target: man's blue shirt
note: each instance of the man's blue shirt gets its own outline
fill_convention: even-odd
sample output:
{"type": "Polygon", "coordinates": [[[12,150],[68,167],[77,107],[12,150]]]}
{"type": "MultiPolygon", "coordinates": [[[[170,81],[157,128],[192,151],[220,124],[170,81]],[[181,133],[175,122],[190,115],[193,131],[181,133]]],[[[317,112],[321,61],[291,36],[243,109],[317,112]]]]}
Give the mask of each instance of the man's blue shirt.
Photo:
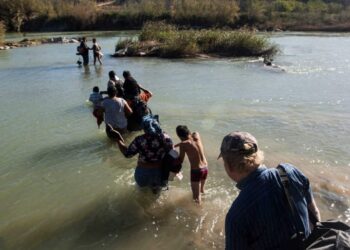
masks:
{"type": "Polygon", "coordinates": [[[307,237],[310,233],[308,219],[307,206],[312,200],[312,194],[308,180],[298,169],[291,165],[287,164],[281,164],[287,173],[290,184],[290,192],[295,202],[295,210],[300,216],[293,216],[286,200],[282,183],[279,177],[278,170],[274,168],[268,169],[264,166],[261,166],[237,184],[237,186],[241,191],[233,203],[226,217],[225,225],[226,239],[226,249],[284,249],[283,245],[289,243],[287,242],[296,231],[303,232],[307,237]]]}

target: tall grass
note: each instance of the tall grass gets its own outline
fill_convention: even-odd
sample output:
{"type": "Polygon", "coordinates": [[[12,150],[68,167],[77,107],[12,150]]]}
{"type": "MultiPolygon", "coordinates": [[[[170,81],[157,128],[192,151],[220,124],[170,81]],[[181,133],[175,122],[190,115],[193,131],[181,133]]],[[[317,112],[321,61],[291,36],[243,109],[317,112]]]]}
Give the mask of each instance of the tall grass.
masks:
{"type": "Polygon", "coordinates": [[[211,54],[225,56],[272,56],[278,52],[276,45],[271,44],[266,37],[258,36],[253,32],[245,30],[234,31],[213,29],[193,30],[179,30],[176,26],[167,24],[163,22],[150,22],[145,24],[139,37],[139,41],[128,42],[122,41],[117,44],[118,49],[124,47],[132,48],[132,51],[137,53],[141,51],[147,52],[150,48],[155,47],[149,44],[154,44],[159,48],[157,56],[173,58],[180,57],[192,57],[200,53],[211,54]]]}
{"type": "Polygon", "coordinates": [[[4,38],[6,30],[5,24],[1,21],[0,22],[0,44],[4,39],[4,38]]]}
{"type": "Polygon", "coordinates": [[[28,31],[41,30],[93,30],[138,29],[148,21],[159,21],[164,20],[170,23],[187,27],[204,28],[226,27],[237,28],[247,26],[252,26],[262,29],[296,29],[304,25],[318,27],[330,25],[342,25],[350,29],[349,17],[350,13],[350,2],[343,0],[332,1],[328,0],[221,0],[118,0],[113,6],[98,7],[95,0],[0,0],[0,20],[3,20],[8,30],[13,31],[19,31],[23,29],[28,31]]]}

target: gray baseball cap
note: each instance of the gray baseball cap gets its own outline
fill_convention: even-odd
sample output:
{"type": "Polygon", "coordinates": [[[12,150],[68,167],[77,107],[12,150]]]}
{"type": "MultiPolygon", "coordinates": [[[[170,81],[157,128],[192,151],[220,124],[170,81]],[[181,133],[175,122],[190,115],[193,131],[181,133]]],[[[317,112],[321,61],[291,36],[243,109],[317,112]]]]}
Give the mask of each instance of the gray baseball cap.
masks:
{"type": "Polygon", "coordinates": [[[233,153],[239,153],[243,155],[250,155],[258,151],[258,143],[255,137],[250,134],[251,133],[245,132],[235,131],[237,132],[232,132],[224,137],[221,145],[220,152],[218,159],[224,154],[233,153]],[[243,145],[247,143],[251,143],[253,144],[253,148],[247,149],[245,149],[243,145]]]}

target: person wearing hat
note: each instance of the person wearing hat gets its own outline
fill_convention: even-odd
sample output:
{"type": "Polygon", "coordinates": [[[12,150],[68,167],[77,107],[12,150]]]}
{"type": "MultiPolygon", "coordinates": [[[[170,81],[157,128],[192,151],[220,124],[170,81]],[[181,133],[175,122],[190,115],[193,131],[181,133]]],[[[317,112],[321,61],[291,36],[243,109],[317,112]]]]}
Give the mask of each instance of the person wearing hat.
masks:
{"type": "Polygon", "coordinates": [[[224,137],[221,145],[219,158],[222,157],[225,169],[228,176],[237,183],[236,186],[240,191],[239,195],[234,201],[226,216],[225,225],[226,244],[226,249],[291,249],[290,243],[297,232],[302,233],[306,238],[311,232],[308,210],[320,221],[320,214],[314,199],[308,179],[300,170],[290,164],[279,164],[288,177],[288,181],[290,194],[293,198],[293,212],[287,200],[284,185],[281,180],[278,168],[268,168],[263,165],[264,157],[263,152],[259,149],[257,139],[247,132],[232,132],[224,137]]]}

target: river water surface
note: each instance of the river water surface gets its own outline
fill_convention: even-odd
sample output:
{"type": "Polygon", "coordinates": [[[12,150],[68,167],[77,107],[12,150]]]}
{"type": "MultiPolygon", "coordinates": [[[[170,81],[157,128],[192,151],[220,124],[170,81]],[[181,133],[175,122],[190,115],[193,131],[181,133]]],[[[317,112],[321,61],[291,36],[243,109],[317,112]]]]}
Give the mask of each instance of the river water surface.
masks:
{"type": "MultiPolygon", "coordinates": [[[[222,161],[216,159],[223,136],[234,130],[248,131],[257,137],[261,149],[265,152],[266,164],[273,167],[280,162],[288,162],[297,166],[310,178],[315,195],[324,219],[337,218],[349,222],[350,218],[350,56],[350,34],[308,33],[280,33],[271,36],[271,40],[280,46],[281,52],[273,61],[286,71],[270,69],[251,59],[200,59],[170,60],[151,58],[112,58],[107,55],[113,53],[116,40],[134,33],[86,33],[88,37],[96,36],[105,54],[103,66],[78,67],[75,63],[78,58],[75,54],[77,44],[59,44],[17,49],[0,52],[0,249],[207,249],[224,247],[224,220],[226,212],[238,192],[224,171],[222,161]],[[137,189],[133,177],[136,158],[124,159],[118,150],[106,137],[103,129],[97,128],[87,100],[93,86],[105,88],[110,70],[115,70],[119,76],[123,70],[130,70],[138,82],[155,93],[149,104],[155,114],[159,114],[163,129],[171,135],[176,143],[175,127],[181,123],[201,133],[209,166],[207,192],[200,207],[192,202],[189,181],[189,163],[184,163],[184,180],[171,182],[169,190],[156,197],[149,192],[137,189]]],[[[129,143],[137,133],[133,133],[126,138],[129,143]]]]}

